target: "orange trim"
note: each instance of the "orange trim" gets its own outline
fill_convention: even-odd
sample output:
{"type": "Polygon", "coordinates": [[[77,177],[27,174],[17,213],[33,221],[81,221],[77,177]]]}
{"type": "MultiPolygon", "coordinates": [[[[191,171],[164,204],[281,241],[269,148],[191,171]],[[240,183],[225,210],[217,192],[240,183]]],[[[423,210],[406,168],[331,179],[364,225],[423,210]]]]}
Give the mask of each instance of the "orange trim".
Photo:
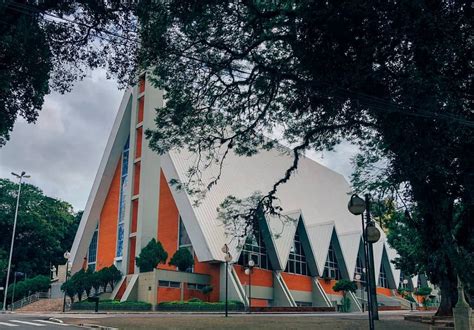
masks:
{"type": "Polygon", "coordinates": [[[98,247],[97,256],[96,271],[112,265],[114,261],[116,246],[116,240],[118,216],[119,198],[120,191],[121,159],[117,163],[115,172],[106,198],[101,212],[99,224],[98,247]]]}
{"type": "Polygon", "coordinates": [[[135,195],[139,194],[140,184],[141,165],[141,162],[136,162],[138,163],[134,164],[134,172],[133,191],[133,195],[135,195]]]}
{"type": "Polygon", "coordinates": [[[320,283],[324,290],[326,294],[337,295],[341,295],[342,297],[342,292],[337,292],[333,290],[333,287],[337,282],[338,281],[333,279],[329,281],[328,282],[321,278],[318,278],[319,283],[320,283]]]}
{"type": "Polygon", "coordinates": [[[135,158],[137,158],[141,157],[142,151],[142,141],[143,131],[143,127],[138,127],[140,128],[136,129],[136,143],[135,158]]]}
{"type": "Polygon", "coordinates": [[[144,114],[144,97],[141,97],[138,102],[138,107],[137,120],[137,124],[143,122],[144,114]]]}
{"type": "Polygon", "coordinates": [[[137,230],[138,213],[139,201],[140,200],[136,199],[132,201],[132,216],[131,229],[131,233],[135,233],[137,230]]]}
{"type": "MultiPolygon", "coordinates": [[[[259,268],[253,268],[251,276],[251,282],[252,286],[273,287],[273,271],[259,268]]],[[[249,281],[249,276],[245,274],[245,268],[240,265],[234,265],[234,268],[242,285],[247,285],[249,281]]]]}
{"type": "Polygon", "coordinates": [[[138,87],[139,93],[143,93],[145,90],[145,75],[143,75],[140,79],[138,83],[138,87]]]}
{"type": "Polygon", "coordinates": [[[376,289],[376,293],[382,295],[388,296],[389,297],[393,296],[392,294],[392,290],[388,288],[378,287],[376,289]]]}
{"type": "Polygon", "coordinates": [[[312,278],[309,276],[288,273],[282,272],[281,274],[288,288],[288,289],[293,290],[312,292],[312,278]]]}
{"type": "Polygon", "coordinates": [[[135,237],[131,237],[129,241],[129,259],[128,270],[128,274],[134,274],[135,264],[136,243],[136,239],[135,237]]]}
{"type": "MultiPolygon", "coordinates": [[[[162,170],[160,173],[160,189],[159,200],[158,223],[158,231],[157,236],[163,247],[168,254],[168,263],[169,261],[177,250],[178,242],[178,225],[179,213],[166,179],[162,170]]],[[[171,266],[166,263],[165,265],[161,264],[157,268],[163,269],[176,270],[176,266],[171,266]]]]}
{"type": "Polygon", "coordinates": [[[127,280],[125,279],[122,283],[114,299],[115,300],[120,300],[125,292],[127,284],[127,280]]]}

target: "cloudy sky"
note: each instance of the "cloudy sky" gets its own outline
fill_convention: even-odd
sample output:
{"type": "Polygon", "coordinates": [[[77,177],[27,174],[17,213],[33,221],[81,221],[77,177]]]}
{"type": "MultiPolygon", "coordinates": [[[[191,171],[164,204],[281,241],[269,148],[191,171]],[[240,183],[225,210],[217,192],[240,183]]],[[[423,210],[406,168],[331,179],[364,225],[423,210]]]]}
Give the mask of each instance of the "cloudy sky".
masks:
{"type": "MultiPolygon", "coordinates": [[[[64,95],[53,93],[47,97],[42,111],[36,124],[28,124],[22,120],[17,121],[9,142],[0,151],[0,178],[12,178],[10,171],[20,172],[24,170],[32,176],[29,182],[41,188],[47,195],[67,201],[73,205],[76,210],[82,210],[86,202],[111,128],[122,96],[123,91],[119,90],[115,81],[106,79],[105,71],[98,70],[91,73],[86,79],[76,84],[72,92],[64,95]]],[[[310,153],[309,156],[314,159],[349,178],[351,171],[350,159],[354,154],[355,148],[347,144],[342,144],[333,152],[317,153],[310,153]]]]}

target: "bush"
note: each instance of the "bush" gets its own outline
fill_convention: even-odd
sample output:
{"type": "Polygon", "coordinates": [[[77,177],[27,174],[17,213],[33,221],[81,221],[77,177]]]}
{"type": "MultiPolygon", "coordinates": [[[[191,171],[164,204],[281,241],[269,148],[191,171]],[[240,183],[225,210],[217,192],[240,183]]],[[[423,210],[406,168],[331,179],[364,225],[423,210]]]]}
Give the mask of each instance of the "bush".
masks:
{"type": "Polygon", "coordinates": [[[162,245],[158,240],[158,242],[153,238],[141,251],[139,256],[136,259],[136,265],[140,268],[140,272],[149,272],[156,268],[157,264],[165,264],[167,260],[168,256],[167,252],[164,249],[162,245]]]}
{"type": "MultiPolygon", "coordinates": [[[[128,301],[122,302],[111,300],[105,300],[99,302],[99,310],[111,310],[134,311],[147,311],[151,310],[152,305],[150,303],[137,301],[128,301]]],[[[95,302],[81,301],[83,302],[77,302],[72,304],[71,307],[72,310],[95,310],[95,302]]]]}
{"type": "Polygon", "coordinates": [[[194,264],[194,260],[192,255],[188,249],[186,248],[179,248],[175,253],[168,264],[171,265],[178,267],[178,270],[183,272],[191,268],[194,264]]]}
{"type": "Polygon", "coordinates": [[[415,295],[420,296],[429,296],[431,294],[432,290],[432,288],[426,286],[422,286],[422,287],[417,288],[414,293],[415,295]]]}
{"type": "Polygon", "coordinates": [[[346,292],[356,292],[357,288],[357,284],[353,281],[350,281],[345,279],[341,279],[333,286],[333,290],[336,292],[342,291],[344,297],[346,292]]]}
{"type": "Polygon", "coordinates": [[[350,311],[351,303],[350,299],[344,296],[341,301],[341,311],[344,312],[348,312],[350,311]]]}
{"type": "Polygon", "coordinates": [[[115,285],[122,277],[122,276],[121,272],[117,269],[115,265],[111,265],[110,267],[105,267],[98,271],[97,278],[95,279],[94,280],[91,276],[91,281],[96,281],[101,284],[101,285],[104,289],[105,293],[109,284],[112,290],[113,290],[115,286],[115,285]]]}
{"type": "Polygon", "coordinates": [[[39,275],[32,278],[17,282],[16,284],[11,284],[8,288],[8,293],[7,298],[11,299],[13,292],[13,288],[15,288],[15,295],[14,299],[17,300],[24,297],[37,292],[47,292],[50,287],[50,280],[48,276],[39,275]]]}

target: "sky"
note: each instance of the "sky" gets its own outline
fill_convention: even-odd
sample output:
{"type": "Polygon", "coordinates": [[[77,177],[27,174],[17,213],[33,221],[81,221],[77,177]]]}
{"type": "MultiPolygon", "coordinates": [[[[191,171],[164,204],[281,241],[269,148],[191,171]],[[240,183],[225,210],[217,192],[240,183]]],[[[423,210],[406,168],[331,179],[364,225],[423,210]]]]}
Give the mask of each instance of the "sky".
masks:
{"type": "MultiPolygon", "coordinates": [[[[29,124],[21,119],[17,120],[10,139],[4,147],[0,148],[0,177],[13,179],[11,172],[25,171],[32,176],[28,181],[42,189],[45,194],[71,203],[76,211],[84,209],[97,170],[124,90],[119,90],[116,81],[107,79],[104,70],[94,70],[83,81],[76,83],[72,91],[66,94],[52,93],[45,98],[45,102],[36,124],[29,124]]],[[[330,152],[321,153],[309,152],[307,156],[342,174],[349,179],[352,168],[350,158],[355,155],[356,148],[348,143],[343,143],[330,152]]]]}

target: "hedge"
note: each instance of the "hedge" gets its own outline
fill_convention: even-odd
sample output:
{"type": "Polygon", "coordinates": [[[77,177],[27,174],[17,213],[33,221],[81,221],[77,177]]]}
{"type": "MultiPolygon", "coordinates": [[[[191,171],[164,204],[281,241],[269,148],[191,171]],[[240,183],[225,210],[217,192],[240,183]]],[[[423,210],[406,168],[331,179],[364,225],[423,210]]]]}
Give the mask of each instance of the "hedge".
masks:
{"type": "MultiPolygon", "coordinates": [[[[109,310],[132,311],[147,311],[151,310],[152,305],[150,303],[137,301],[129,301],[121,302],[113,300],[104,300],[99,302],[99,310],[109,310]]],[[[72,304],[71,309],[74,310],[95,310],[95,303],[87,301],[82,301],[80,302],[76,302],[72,304]]]]}
{"type": "MultiPolygon", "coordinates": [[[[178,311],[223,311],[225,308],[225,302],[207,302],[197,301],[193,300],[193,301],[183,301],[162,302],[157,305],[157,310],[178,311]]],[[[243,303],[236,301],[229,301],[228,306],[229,310],[240,311],[244,309],[243,303]]]]}

